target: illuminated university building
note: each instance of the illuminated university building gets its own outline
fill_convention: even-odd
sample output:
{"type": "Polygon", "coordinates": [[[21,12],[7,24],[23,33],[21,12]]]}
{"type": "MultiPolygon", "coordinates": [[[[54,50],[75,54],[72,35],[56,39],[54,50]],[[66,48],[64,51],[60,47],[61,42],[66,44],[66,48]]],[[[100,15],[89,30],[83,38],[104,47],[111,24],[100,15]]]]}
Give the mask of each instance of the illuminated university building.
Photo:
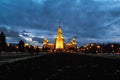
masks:
{"type": "Polygon", "coordinates": [[[73,38],[70,43],[65,43],[64,38],[62,34],[62,30],[60,26],[58,26],[58,31],[55,39],[55,43],[49,43],[47,39],[45,38],[44,37],[43,45],[43,49],[44,51],[55,52],[71,52],[76,51],[77,47],[76,44],[76,40],[73,38]]]}

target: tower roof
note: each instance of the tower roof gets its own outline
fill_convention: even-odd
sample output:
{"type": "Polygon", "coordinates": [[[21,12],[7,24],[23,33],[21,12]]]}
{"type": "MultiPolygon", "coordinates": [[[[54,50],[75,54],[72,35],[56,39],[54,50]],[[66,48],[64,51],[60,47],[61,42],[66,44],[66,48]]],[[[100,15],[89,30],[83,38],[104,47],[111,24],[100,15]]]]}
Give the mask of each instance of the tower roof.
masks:
{"type": "Polygon", "coordinates": [[[60,26],[58,26],[58,34],[62,34],[62,30],[60,26]]]}
{"type": "Polygon", "coordinates": [[[63,38],[62,34],[62,30],[59,22],[58,29],[58,30],[56,38],[63,38]]]}

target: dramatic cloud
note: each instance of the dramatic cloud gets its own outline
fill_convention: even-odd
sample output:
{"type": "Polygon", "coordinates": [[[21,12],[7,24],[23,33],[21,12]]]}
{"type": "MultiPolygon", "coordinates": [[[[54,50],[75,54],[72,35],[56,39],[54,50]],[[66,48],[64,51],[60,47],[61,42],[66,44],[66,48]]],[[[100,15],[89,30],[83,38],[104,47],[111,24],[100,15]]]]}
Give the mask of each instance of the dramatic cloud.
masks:
{"type": "Polygon", "coordinates": [[[0,32],[4,32],[5,36],[6,36],[7,42],[16,43],[17,43],[21,40],[25,40],[23,38],[19,37],[19,32],[15,31],[16,30],[9,29],[9,27],[5,25],[0,25],[0,32]]]}
{"type": "Polygon", "coordinates": [[[61,22],[61,24],[63,31],[64,36],[67,42],[73,37],[77,38],[77,42],[81,43],[79,44],[84,44],[92,42],[118,42],[120,41],[119,37],[120,37],[119,29],[120,30],[119,26],[120,26],[120,0],[18,0],[1,0],[0,3],[0,25],[9,25],[7,26],[3,26],[6,27],[1,29],[5,30],[4,29],[12,30],[13,32],[12,34],[7,32],[5,33],[9,36],[14,37],[12,36],[18,36],[18,34],[23,36],[22,38],[28,37],[34,39],[32,40],[39,42],[39,44],[44,37],[45,37],[49,39],[50,41],[54,41],[54,37],[55,37],[57,31],[59,19],[61,22]],[[32,34],[32,36],[28,36],[24,34],[23,33],[24,30],[29,31],[30,34],[32,34]],[[40,38],[40,42],[39,40],[40,38]]]}

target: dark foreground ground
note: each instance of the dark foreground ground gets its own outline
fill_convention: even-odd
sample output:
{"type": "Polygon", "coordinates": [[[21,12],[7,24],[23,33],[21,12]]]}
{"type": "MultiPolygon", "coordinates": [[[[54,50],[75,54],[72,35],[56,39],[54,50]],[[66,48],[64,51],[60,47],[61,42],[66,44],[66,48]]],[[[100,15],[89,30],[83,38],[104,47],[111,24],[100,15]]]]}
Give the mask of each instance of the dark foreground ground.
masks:
{"type": "Polygon", "coordinates": [[[62,53],[64,54],[53,54],[45,55],[41,57],[37,58],[24,60],[22,61],[18,61],[13,63],[5,64],[1,66],[0,67],[0,80],[120,80],[120,60],[118,59],[114,59],[104,58],[89,56],[74,54],[68,54],[62,53]]]}

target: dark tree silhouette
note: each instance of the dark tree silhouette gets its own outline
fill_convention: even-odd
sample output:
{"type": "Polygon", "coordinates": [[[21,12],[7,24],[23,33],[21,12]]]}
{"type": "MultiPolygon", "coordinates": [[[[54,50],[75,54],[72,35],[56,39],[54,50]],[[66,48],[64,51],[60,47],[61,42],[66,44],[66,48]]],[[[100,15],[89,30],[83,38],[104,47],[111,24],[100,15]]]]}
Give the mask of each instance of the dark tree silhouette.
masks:
{"type": "Polygon", "coordinates": [[[25,43],[21,40],[20,42],[19,40],[18,47],[20,52],[24,52],[24,45],[25,43]]]}
{"type": "Polygon", "coordinates": [[[29,46],[25,46],[25,52],[29,52],[29,46]]]}
{"type": "Polygon", "coordinates": [[[31,45],[29,49],[29,53],[34,53],[34,47],[31,45]]]}
{"type": "Polygon", "coordinates": [[[0,52],[3,51],[7,50],[6,49],[6,37],[4,33],[2,31],[0,34],[0,52]]]}
{"type": "Polygon", "coordinates": [[[35,51],[37,53],[41,52],[40,51],[40,50],[37,45],[37,49],[36,47],[35,51]]]}

